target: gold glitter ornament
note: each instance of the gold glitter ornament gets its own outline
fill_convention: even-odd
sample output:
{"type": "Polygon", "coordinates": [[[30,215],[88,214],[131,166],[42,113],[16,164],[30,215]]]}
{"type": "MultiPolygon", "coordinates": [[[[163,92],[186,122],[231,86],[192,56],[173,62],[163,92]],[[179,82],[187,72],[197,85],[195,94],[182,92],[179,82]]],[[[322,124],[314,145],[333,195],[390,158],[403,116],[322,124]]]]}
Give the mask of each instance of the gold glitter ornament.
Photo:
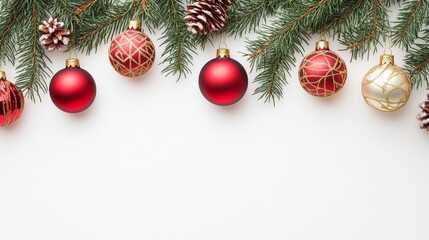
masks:
{"type": "Polygon", "coordinates": [[[398,110],[404,106],[408,101],[410,97],[412,84],[408,75],[403,69],[394,64],[394,56],[389,54],[383,54],[380,58],[380,64],[372,68],[364,77],[362,83],[362,95],[368,105],[377,110],[385,112],[393,112],[398,110]]]}

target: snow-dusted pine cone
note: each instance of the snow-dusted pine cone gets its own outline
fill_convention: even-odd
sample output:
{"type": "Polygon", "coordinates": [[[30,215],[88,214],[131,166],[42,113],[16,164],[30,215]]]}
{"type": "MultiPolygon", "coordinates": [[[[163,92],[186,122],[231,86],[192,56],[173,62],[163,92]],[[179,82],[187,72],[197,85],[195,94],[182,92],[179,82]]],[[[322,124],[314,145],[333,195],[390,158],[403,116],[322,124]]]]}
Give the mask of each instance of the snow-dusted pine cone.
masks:
{"type": "Polygon", "coordinates": [[[420,122],[420,128],[425,129],[428,131],[429,131],[429,94],[428,92],[426,101],[421,104],[420,107],[422,110],[422,112],[417,115],[417,118],[420,122]]]}
{"type": "Polygon", "coordinates": [[[232,4],[230,0],[199,0],[195,2],[187,5],[187,10],[185,18],[187,22],[188,30],[189,31],[195,34],[201,35],[205,35],[214,31],[222,29],[225,25],[227,17],[226,8],[228,4],[232,4]]]}
{"type": "Polygon", "coordinates": [[[43,24],[39,26],[39,30],[44,33],[39,39],[39,41],[44,47],[48,49],[48,51],[52,51],[56,49],[61,50],[62,46],[67,46],[70,40],[69,35],[70,35],[70,31],[66,29],[63,29],[64,24],[59,18],[53,19],[52,17],[47,21],[43,21],[43,24]]]}
{"type": "Polygon", "coordinates": [[[218,3],[219,3],[226,8],[230,7],[232,4],[231,0],[208,0],[209,2],[218,3]]]}

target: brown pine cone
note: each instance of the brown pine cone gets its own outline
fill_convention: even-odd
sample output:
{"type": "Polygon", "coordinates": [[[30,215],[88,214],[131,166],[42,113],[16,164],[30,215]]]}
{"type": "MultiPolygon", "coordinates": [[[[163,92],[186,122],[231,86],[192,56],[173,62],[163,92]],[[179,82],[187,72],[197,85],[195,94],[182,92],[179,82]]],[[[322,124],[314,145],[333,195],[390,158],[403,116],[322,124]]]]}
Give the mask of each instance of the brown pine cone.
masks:
{"type": "Polygon", "coordinates": [[[422,112],[417,115],[417,119],[420,121],[420,128],[423,129],[427,129],[425,130],[429,131],[429,94],[428,92],[426,101],[421,104],[420,107],[422,110],[422,112]]]}
{"type": "Polygon", "coordinates": [[[66,29],[63,29],[64,24],[59,18],[53,19],[52,17],[47,21],[43,21],[43,24],[39,26],[39,30],[44,33],[39,39],[39,41],[44,47],[48,49],[48,51],[52,51],[56,49],[61,50],[62,46],[67,46],[70,40],[69,35],[70,35],[70,31],[66,29]]]}
{"type": "Polygon", "coordinates": [[[226,11],[223,5],[227,2],[231,2],[227,0],[200,0],[193,3],[187,5],[187,12],[185,18],[187,22],[188,30],[189,31],[195,34],[204,35],[221,29],[225,26],[227,15],[226,11]]]}
{"type": "Polygon", "coordinates": [[[231,0],[210,0],[208,1],[214,3],[218,3],[225,7],[226,8],[230,7],[232,4],[231,0]]]}

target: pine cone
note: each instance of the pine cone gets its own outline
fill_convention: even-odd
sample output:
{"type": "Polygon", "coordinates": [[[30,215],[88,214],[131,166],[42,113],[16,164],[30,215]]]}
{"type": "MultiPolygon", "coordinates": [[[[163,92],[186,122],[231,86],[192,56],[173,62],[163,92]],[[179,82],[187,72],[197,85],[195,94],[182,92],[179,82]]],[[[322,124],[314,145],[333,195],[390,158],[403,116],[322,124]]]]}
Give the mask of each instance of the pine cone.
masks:
{"type": "Polygon", "coordinates": [[[231,0],[207,0],[210,2],[214,3],[218,3],[225,7],[226,8],[230,7],[232,4],[231,0]]]}
{"type": "Polygon", "coordinates": [[[423,129],[427,129],[425,130],[429,131],[429,94],[428,92],[426,101],[421,104],[420,107],[422,110],[422,112],[417,115],[417,119],[420,121],[420,128],[423,129]]]}
{"type": "Polygon", "coordinates": [[[44,33],[39,39],[39,41],[44,47],[48,49],[48,51],[52,51],[56,49],[61,50],[62,46],[67,46],[70,40],[69,35],[70,35],[70,31],[66,29],[63,29],[64,24],[59,18],[53,19],[52,17],[47,21],[43,21],[43,24],[39,26],[39,30],[44,33]]]}
{"type": "Polygon", "coordinates": [[[187,22],[188,30],[189,31],[195,34],[204,35],[222,29],[225,25],[227,17],[225,6],[231,3],[230,0],[200,0],[193,3],[187,5],[187,12],[185,18],[187,22]]]}

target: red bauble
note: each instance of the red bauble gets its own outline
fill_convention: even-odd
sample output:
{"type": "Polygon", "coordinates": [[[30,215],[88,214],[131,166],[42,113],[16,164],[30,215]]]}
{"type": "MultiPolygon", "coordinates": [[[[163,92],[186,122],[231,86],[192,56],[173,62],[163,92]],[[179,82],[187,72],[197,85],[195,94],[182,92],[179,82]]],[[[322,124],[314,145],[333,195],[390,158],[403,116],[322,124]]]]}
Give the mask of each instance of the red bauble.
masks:
{"type": "Polygon", "coordinates": [[[199,76],[199,87],[203,95],[206,99],[214,104],[222,106],[232,105],[237,102],[243,97],[247,90],[248,84],[248,77],[246,72],[242,65],[235,60],[230,58],[228,49],[218,49],[218,57],[208,62],[202,69],[199,76]]]}
{"type": "Polygon", "coordinates": [[[299,77],[302,87],[311,95],[319,97],[326,97],[334,94],[341,90],[345,83],[347,78],[347,70],[345,62],[333,51],[329,50],[329,46],[327,41],[323,40],[318,42],[317,41],[316,50],[305,57],[301,63],[299,70],[299,77]]]}
{"type": "Polygon", "coordinates": [[[15,85],[10,82],[6,80],[6,76],[5,72],[1,71],[0,74],[0,127],[4,127],[9,125],[15,122],[20,116],[23,110],[24,106],[24,99],[23,95],[19,89],[15,85]]]}
{"type": "Polygon", "coordinates": [[[54,104],[63,111],[70,113],[75,113],[84,111],[92,104],[96,96],[96,85],[92,76],[86,71],[80,68],[79,63],[77,59],[68,59],[66,63],[66,68],[56,73],[51,81],[49,89],[50,96],[54,104]]]}
{"type": "Polygon", "coordinates": [[[141,21],[130,21],[128,30],[115,37],[110,45],[109,52],[109,56],[110,62],[114,69],[121,75],[132,78],[140,76],[147,72],[153,65],[155,58],[155,49],[154,45],[149,37],[141,31],[141,21]]]}

